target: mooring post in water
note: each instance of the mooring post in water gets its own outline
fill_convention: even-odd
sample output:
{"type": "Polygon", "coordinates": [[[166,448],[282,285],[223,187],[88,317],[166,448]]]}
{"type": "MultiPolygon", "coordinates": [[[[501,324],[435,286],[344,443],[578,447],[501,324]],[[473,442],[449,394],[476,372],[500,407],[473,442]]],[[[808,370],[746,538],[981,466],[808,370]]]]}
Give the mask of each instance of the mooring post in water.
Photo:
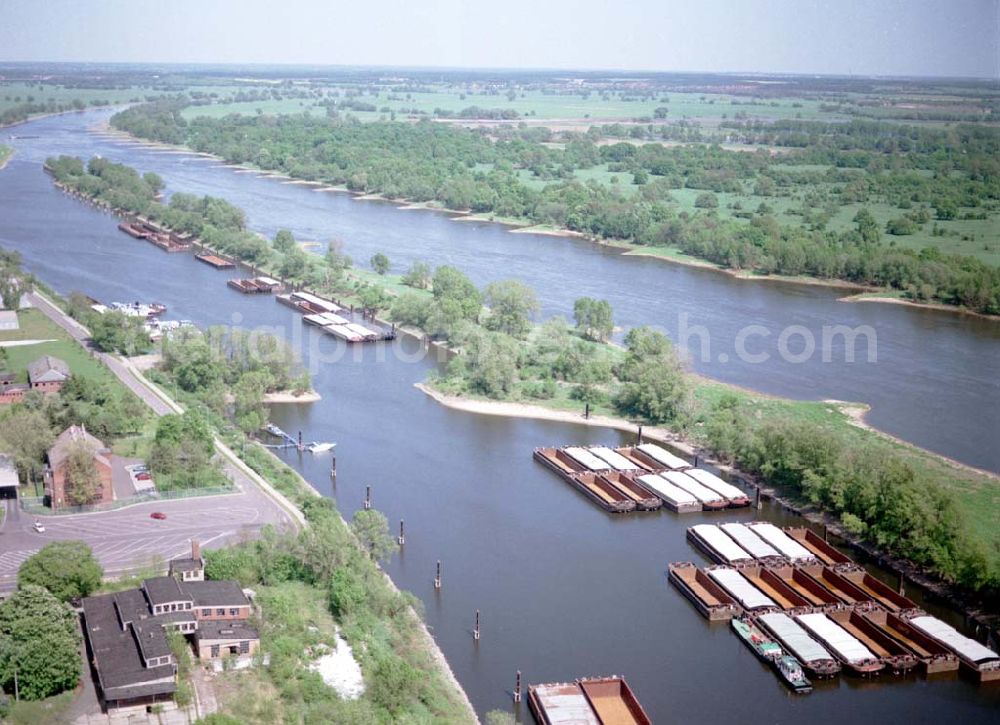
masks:
{"type": "Polygon", "coordinates": [[[901,597],[905,595],[905,574],[901,571],[899,575],[898,593],[901,597]]]}
{"type": "Polygon", "coordinates": [[[823,528],[823,540],[828,543],[828,527],[826,523],[824,521],[823,528]]]}
{"type": "Polygon", "coordinates": [[[637,442],[640,446],[642,444],[643,430],[642,424],[638,426],[637,437],[637,442]]]}
{"type": "Polygon", "coordinates": [[[366,489],[366,496],[364,502],[364,509],[367,510],[371,509],[371,486],[367,484],[366,489]]]}
{"type": "Polygon", "coordinates": [[[589,419],[590,417],[590,404],[586,402],[585,407],[585,419],[589,419]]]}
{"type": "Polygon", "coordinates": [[[438,560],[436,566],[436,575],[434,581],[434,588],[440,590],[442,585],[441,572],[441,562],[442,561],[438,560]]]}
{"type": "Polygon", "coordinates": [[[513,695],[513,700],[516,704],[521,702],[521,672],[519,669],[516,673],[516,681],[514,690],[513,695]]]}
{"type": "Polygon", "coordinates": [[[402,518],[400,522],[398,539],[397,540],[399,545],[401,546],[405,544],[404,521],[402,518]]]}
{"type": "Polygon", "coordinates": [[[699,465],[699,456],[697,455],[695,455],[694,460],[694,466],[696,469],[699,465]]]}
{"type": "Polygon", "coordinates": [[[480,638],[480,610],[477,609],[475,615],[475,626],[473,634],[474,640],[478,641],[480,638]]]}
{"type": "Polygon", "coordinates": [[[302,430],[298,431],[298,438],[297,447],[300,452],[303,450],[303,445],[302,430]]]}
{"type": "Polygon", "coordinates": [[[761,499],[760,487],[759,484],[756,488],[756,497],[755,506],[758,511],[762,508],[761,499]]]}
{"type": "Polygon", "coordinates": [[[337,477],[336,462],[336,455],[332,455],[330,475],[331,479],[335,482],[337,477]]]}

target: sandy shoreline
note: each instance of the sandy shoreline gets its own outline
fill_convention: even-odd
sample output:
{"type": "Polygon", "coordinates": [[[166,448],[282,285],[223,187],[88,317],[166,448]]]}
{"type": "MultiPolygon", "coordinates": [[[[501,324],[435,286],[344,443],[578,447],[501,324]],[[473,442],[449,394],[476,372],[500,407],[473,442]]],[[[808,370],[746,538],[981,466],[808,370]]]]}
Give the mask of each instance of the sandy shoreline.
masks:
{"type": "Polygon", "coordinates": [[[868,291],[857,294],[838,298],[837,302],[856,303],[877,303],[907,306],[915,308],[962,314],[996,322],[1000,322],[1000,316],[986,314],[967,309],[967,308],[939,303],[921,302],[895,297],[885,297],[873,296],[868,291]]]}
{"type": "Polygon", "coordinates": [[[310,390],[297,394],[288,391],[282,392],[265,393],[262,402],[266,404],[282,404],[311,403],[320,401],[322,398],[320,394],[314,390],[310,390]]]}

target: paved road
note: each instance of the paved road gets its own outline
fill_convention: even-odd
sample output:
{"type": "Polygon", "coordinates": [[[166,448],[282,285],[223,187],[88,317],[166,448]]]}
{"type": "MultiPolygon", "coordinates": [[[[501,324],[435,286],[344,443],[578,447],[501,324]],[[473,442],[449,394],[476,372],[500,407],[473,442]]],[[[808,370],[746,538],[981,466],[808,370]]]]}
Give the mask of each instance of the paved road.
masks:
{"type": "MultiPolygon", "coordinates": [[[[231,460],[226,449],[219,444],[225,471],[234,482],[237,491],[233,494],[141,503],[109,512],[38,517],[45,527],[44,534],[33,531],[35,518],[21,510],[14,500],[0,502],[6,507],[6,516],[0,528],[0,591],[12,589],[16,584],[17,569],[25,559],[51,541],[74,539],[88,542],[109,575],[118,575],[158,562],[162,563],[189,550],[191,538],[199,540],[202,545],[216,546],[256,536],[266,523],[282,530],[299,529],[300,519],[264,488],[268,485],[231,460]],[[166,513],[166,520],[156,520],[149,516],[154,511],[166,513]]],[[[164,400],[139,380],[128,366],[115,357],[94,350],[84,329],[39,295],[31,293],[30,302],[101,359],[118,378],[160,415],[176,412],[175,404],[164,400]]]]}

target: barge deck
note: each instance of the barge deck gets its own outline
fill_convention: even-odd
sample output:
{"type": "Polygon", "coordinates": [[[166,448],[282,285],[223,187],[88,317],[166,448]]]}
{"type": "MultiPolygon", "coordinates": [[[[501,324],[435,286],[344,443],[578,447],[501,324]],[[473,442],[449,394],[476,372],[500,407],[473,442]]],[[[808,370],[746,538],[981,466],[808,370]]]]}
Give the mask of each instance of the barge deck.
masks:
{"type": "Polygon", "coordinates": [[[582,678],[570,683],[561,683],[532,685],[528,687],[528,698],[529,708],[536,721],[543,725],[651,725],[652,721],[646,713],[624,678],[614,676],[601,678],[582,678]]]}
{"type": "Polygon", "coordinates": [[[201,253],[195,255],[195,259],[217,269],[230,269],[235,267],[235,263],[231,261],[210,253],[201,253]]]}
{"type": "Polygon", "coordinates": [[[668,565],[668,579],[691,602],[702,615],[711,621],[723,621],[742,614],[742,609],[734,599],[704,572],[690,562],[678,562],[668,565]]]}

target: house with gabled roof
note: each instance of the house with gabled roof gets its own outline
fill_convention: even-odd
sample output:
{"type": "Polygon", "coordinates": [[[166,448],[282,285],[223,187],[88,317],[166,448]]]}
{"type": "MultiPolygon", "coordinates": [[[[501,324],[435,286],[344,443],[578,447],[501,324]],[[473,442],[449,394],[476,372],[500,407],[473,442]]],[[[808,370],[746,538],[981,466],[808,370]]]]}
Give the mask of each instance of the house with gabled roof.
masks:
{"type": "Polygon", "coordinates": [[[62,360],[49,355],[45,355],[29,364],[27,369],[30,388],[46,394],[58,393],[71,374],[67,364],[62,360]]]}

